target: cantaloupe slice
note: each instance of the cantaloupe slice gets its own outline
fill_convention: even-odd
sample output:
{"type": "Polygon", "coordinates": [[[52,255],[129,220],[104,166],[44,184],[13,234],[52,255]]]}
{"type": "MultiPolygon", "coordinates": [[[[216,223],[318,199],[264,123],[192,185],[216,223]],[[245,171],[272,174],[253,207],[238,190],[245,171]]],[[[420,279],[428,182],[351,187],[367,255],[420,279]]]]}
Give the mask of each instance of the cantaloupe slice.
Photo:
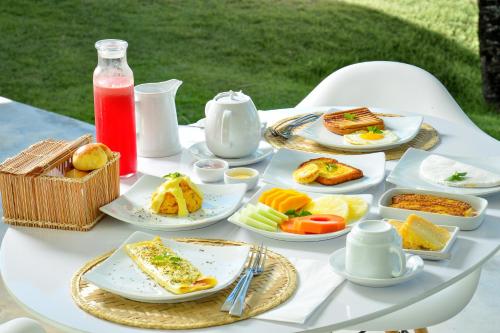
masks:
{"type": "Polygon", "coordinates": [[[281,192],[283,190],[279,188],[273,188],[269,190],[263,192],[259,198],[259,202],[266,204],[269,200],[270,197],[281,192]]]}
{"type": "Polygon", "coordinates": [[[302,208],[308,204],[311,200],[307,195],[303,194],[298,194],[296,195],[292,195],[286,198],[278,204],[277,210],[281,212],[286,212],[290,210],[292,210],[296,211],[302,208]]]}
{"type": "Polygon", "coordinates": [[[283,195],[283,194],[287,192],[287,190],[282,189],[278,189],[278,191],[276,191],[270,194],[266,197],[266,201],[264,203],[269,206],[272,207],[273,202],[275,199],[276,198],[283,195]]]}
{"type": "Polygon", "coordinates": [[[282,190],[282,191],[280,194],[273,196],[270,204],[268,205],[271,207],[279,211],[278,207],[281,202],[292,196],[299,194],[297,191],[291,190],[282,190]]]}

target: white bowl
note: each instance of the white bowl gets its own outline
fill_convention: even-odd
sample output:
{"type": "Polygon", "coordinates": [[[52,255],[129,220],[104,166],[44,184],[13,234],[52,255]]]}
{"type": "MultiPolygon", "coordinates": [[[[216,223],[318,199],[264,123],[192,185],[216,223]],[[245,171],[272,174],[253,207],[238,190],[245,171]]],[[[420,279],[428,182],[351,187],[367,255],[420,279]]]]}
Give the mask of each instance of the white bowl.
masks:
{"type": "Polygon", "coordinates": [[[387,191],[380,197],[378,205],[379,207],[379,214],[384,218],[402,220],[406,220],[407,216],[411,214],[416,214],[438,225],[452,226],[456,226],[463,230],[473,230],[479,227],[485,218],[485,211],[489,202],[482,198],[468,195],[454,194],[442,192],[404,188],[395,188],[387,191]],[[477,215],[472,217],[465,217],[440,214],[428,212],[390,207],[392,197],[399,194],[428,194],[451,199],[459,200],[470,204],[475,211],[477,215]]]}
{"type": "Polygon", "coordinates": [[[258,170],[250,168],[242,167],[237,168],[229,169],[224,172],[224,181],[226,184],[230,184],[243,183],[247,185],[247,191],[253,189],[257,185],[260,175],[258,170]],[[240,178],[235,176],[238,175],[247,175],[249,178],[240,178]]]}
{"type": "Polygon", "coordinates": [[[201,181],[206,182],[216,182],[221,181],[224,177],[224,173],[229,167],[229,163],[221,159],[201,159],[194,163],[193,169],[195,173],[201,181]]]}

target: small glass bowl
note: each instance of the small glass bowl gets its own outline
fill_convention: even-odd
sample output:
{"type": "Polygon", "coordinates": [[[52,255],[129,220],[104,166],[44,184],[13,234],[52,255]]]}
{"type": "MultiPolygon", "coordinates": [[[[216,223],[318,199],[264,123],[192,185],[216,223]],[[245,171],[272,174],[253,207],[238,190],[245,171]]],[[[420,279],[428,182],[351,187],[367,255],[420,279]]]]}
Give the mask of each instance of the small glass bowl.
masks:
{"type": "Polygon", "coordinates": [[[223,180],[225,171],[228,170],[229,166],[227,162],[223,160],[219,159],[202,159],[195,162],[193,168],[195,173],[201,181],[206,182],[217,182],[223,180]]]}
{"type": "Polygon", "coordinates": [[[260,175],[258,170],[250,168],[242,167],[235,168],[229,169],[224,172],[224,182],[227,184],[243,183],[247,185],[247,191],[252,190],[257,185],[260,175]]]}

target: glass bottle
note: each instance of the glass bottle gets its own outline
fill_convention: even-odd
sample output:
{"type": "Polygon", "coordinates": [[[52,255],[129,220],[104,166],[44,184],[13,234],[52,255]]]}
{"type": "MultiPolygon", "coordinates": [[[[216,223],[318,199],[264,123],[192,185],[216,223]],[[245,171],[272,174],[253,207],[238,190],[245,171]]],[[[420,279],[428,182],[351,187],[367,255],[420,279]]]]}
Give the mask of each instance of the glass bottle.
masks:
{"type": "Polygon", "coordinates": [[[122,40],[107,39],[96,42],[95,46],[98,53],[98,64],[93,74],[94,110],[97,141],[105,144],[112,150],[120,153],[120,176],[130,176],[136,173],[137,169],[136,134],[135,125],[134,84],[133,73],[127,63],[126,54],[128,43],[122,40]]]}

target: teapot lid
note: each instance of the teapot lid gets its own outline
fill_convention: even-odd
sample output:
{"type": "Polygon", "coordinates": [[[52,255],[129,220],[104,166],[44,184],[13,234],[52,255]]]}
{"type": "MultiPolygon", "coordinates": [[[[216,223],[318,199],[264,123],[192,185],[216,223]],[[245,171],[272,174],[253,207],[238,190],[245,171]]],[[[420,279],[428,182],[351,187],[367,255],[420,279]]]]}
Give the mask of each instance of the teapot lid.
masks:
{"type": "Polygon", "coordinates": [[[231,90],[227,92],[222,92],[218,94],[214,97],[214,100],[220,103],[225,104],[238,104],[246,102],[251,98],[240,91],[236,92],[231,90]]]}

